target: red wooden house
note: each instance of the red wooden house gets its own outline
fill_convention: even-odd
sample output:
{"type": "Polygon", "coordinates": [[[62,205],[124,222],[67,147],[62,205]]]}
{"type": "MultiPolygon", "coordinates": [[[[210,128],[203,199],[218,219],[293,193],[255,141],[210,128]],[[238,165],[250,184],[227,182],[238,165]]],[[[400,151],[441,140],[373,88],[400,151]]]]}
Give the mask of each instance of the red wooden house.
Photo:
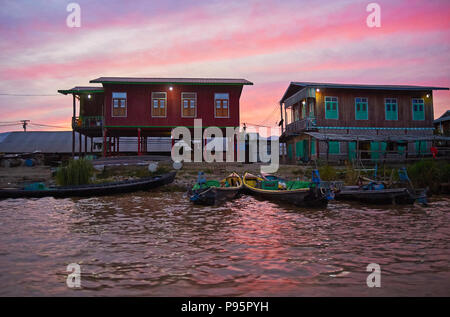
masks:
{"type": "MultiPolygon", "coordinates": [[[[82,152],[81,135],[85,137],[84,153],[88,152],[86,138],[103,137],[103,152],[104,156],[120,151],[120,136],[136,136],[138,140],[138,155],[146,151],[146,138],[154,136],[170,136],[172,129],[179,126],[193,128],[195,119],[202,119],[202,124],[204,128],[211,126],[222,128],[239,126],[239,103],[242,90],[244,85],[252,85],[252,83],[244,79],[188,78],[135,78],[113,77],[102,77],[89,81],[93,83],[102,84],[102,87],[75,87],[71,89],[57,91],[63,94],[73,94],[73,118],[72,123],[73,131],[80,132],[80,153],[82,152]],[[79,103],[79,114],[76,113],[77,99],[79,103]]],[[[73,136],[73,155],[75,150],[73,136]]]]}

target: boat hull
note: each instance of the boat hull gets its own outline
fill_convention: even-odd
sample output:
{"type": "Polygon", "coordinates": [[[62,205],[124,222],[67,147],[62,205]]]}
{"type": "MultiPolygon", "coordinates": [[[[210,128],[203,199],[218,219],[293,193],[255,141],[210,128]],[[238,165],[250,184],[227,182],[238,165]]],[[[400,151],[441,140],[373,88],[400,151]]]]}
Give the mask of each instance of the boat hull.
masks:
{"type": "Polygon", "coordinates": [[[277,202],[282,202],[294,205],[300,207],[326,207],[328,203],[328,200],[321,188],[314,186],[314,187],[289,190],[271,190],[254,187],[247,180],[262,180],[265,179],[247,173],[244,175],[243,182],[245,193],[264,199],[277,202]]]}
{"type": "Polygon", "coordinates": [[[350,201],[357,201],[372,204],[413,204],[417,198],[415,194],[411,194],[407,188],[398,188],[375,190],[363,190],[356,186],[345,186],[339,191],[335,193],[335,199],[343,201],[345,200],[350,201]]]}
{"type": "Polygon", "coordinates": [[[190,198],[192,202],[197,205],[217,205],[229,200],[235,199],[240,193],[240,188],[225,188],[211,187],[204,190],[198,190],[190,192],[190,197],[195,196],[195,199],[190,198]]]}
{"type": "Polygon", "coordinates": [[[173,182],[177,172],[173,172],[157,176],[135,180],[124,181],[111,183],[88,185],[53,188],[46,190],[33,190],[11,189],[0,189],[0,199],[13,198],[30,198],[53,197],[57,198],[78,197],[85,197],[102,196],[127,193],[151,189],[159,187],[173,182]]]}

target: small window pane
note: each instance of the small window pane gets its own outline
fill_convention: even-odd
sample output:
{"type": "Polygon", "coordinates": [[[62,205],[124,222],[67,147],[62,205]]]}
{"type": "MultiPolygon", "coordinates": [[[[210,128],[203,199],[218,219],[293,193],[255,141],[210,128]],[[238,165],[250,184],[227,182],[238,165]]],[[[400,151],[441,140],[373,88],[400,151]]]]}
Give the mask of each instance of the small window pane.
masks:
{"type": "Polygon", "coordinates": [[[154,108],[158,108],[158,100],[154,100],[153,102],[154,104],[154,108]]]}
{"type": "Polygon", "coordinates": [[[166,100],[162,99],[160,101],[160,108],[164,108],[165,106],[165,101],[166,100]]]}
{"type": "Polygon", "coordinates": [[[113,101],[114,105],[114,108],[118,108],[119,104],[119,100],[118,99],[114,99],[113,101]]]}
{"type": "Polygon", "coordinates": [[[215,95],[215,99],[229,99],[229,94],[227,93],[216,93],[215,95]]]}
{"type": "Polygon", "coordinates": [[[184,100],[183,102],[184,108],[188,108],[188,102],[189,104],[188,100],[184,100]]]}
{"type": "Polygon", "coordinates": [[[117,92],[113,92],[112,95],[113,98],[124,99],[128,98],[127,97],[127,94],[125,93],[117,92]]]}

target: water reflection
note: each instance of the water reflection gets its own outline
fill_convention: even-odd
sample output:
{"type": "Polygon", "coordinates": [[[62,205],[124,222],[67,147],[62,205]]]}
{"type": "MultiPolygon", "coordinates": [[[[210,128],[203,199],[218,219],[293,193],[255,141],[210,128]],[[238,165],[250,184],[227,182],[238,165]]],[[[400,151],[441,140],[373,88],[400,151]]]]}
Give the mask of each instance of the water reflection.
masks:
{"type": "Polygon", "coordinates": [[[21,199],[0,201],[0,295],[136,295],[157,296],[180,295],[195,296],[212,295],[275,296],[332,295],[447,295],[450,284],[449,261],[449,199],[444,197],[435,198],[429,207],[414,206],[396,207],[369,207],[332,201],[326,209],[309,210],[257,200],[247,195],[219,207],[198,207],[190,205],[183,193],[160,193],[156,192],[86,199],[21,199]],[[73,261],[82,265],[82,289],[77,291],[66,288],[66,266],[73,261]],[[382,289],[369,289],[366,285],[366,265],[373,262],[380,264],[382,271],[382,289]]]}

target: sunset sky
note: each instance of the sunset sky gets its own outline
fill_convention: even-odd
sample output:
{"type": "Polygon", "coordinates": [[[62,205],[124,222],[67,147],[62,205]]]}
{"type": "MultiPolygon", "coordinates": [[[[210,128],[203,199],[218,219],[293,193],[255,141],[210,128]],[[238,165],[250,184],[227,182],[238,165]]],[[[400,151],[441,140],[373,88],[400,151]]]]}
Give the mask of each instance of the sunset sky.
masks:
{"type": "MultiPolygon", "coordinates": [[[[278,102],[290,81],[309,81],[347,83],[428,85],[450,87],[450,0],[413,1],[376,1],[381,7],[381,28],[368,28],[366,6],[372,1],[338,0],[327,1],[313,0],[239,1],[229,0],[158,1],[140,0],[78,0],[81,7],[81,28],[66,27],[67,4],[73,1],[53,0],[30,1],[0,0],[0,123],[0,132],[20,130],[20,126],[5,126],[4,122],[29,119],[36,123],[69,127],[72,109],[70,96],[57,95],[57,89],[67,89],[77,85],[89,85],[89,80],[102,76],[159,77],[207,77],[244,78],[252,81],[254,86],[245,86],[241,100],[241,122],[273,126],[279,118],[278,102]],[[40,95],[46,96],[11,96],[11,94],[40,95]]],[[[450,91],[434,92],[435,117],[439,117],[446,109],[450,109],[450,91]]]]}

